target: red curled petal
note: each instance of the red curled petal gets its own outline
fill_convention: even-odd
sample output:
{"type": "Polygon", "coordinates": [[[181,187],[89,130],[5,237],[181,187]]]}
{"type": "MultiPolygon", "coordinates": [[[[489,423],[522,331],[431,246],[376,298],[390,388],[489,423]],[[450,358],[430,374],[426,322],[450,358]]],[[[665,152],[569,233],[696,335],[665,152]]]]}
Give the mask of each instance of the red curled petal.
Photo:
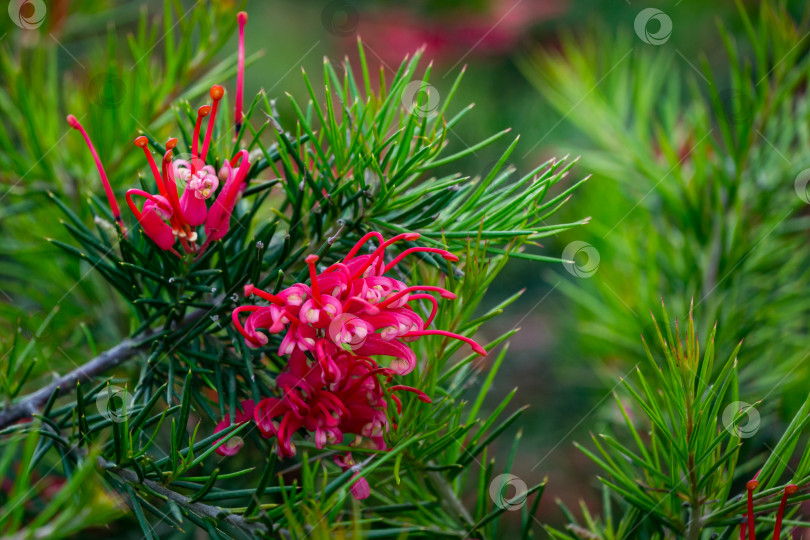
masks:
{"type": "Polygon", "coordinates": [[[416,394],[419,400],[425,403],[432,403],[431,398],[425,393],[415,388],[408,386],[400,385],[390,387],[391,392],[399,391],[403,391],[410,392],[416,394]]]}

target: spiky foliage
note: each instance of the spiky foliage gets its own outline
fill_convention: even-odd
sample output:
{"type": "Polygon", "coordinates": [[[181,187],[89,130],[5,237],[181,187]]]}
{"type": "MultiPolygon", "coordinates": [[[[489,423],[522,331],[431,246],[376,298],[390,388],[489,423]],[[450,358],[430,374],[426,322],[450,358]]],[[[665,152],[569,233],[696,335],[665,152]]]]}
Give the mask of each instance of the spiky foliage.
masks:
{"type": "MultiPolygon", "coordinates": [[[[436,325],[469,337],[518,297],[513,295],[487,311],[478,309],[482,298],[511,255],[544,260],[522,250],[533,241],[576,224],[546,225],[546,221],[569,197],[545,196],[571,166],[555,159],[517,179],[506,165],[517,142],[511,143],[488,175],[471,179],[455,172],[464,157],[477,149],[501,141],[506,131],[448,156],[446,138],[469,109],[447,116],[458,80],[443,96],[439,110],[425,114],[422,99],[403,98],[407,86],[419,77],[426,86],[431,71],[418,72],[419,54],[403,63],[389,82],[382,71],[376,91],[360,43],[360,70],[324,63],[322,100],[305,74],[309,95],[304,102],[290,97],[297,121],[287,126],[277,115],[274,101],[262,92],[249,104],[243,129],[235,136],[228,118],[217,126],[212,152],[218,165],[240,147],[255,155],[242,201],[235,210],[229,234],[195,261],[159,250],[132,222],[126,237],[102,227],[92,230],[60,195],[51,199],[64,212],[71,242],[51,241],[56,248],[91,264],[131,309],[130,337],[47,387],[45,370],[33,366],[22,342],[4,360],[3,372],[17,375],[20,382],[4,385],[6,408],[0,410],[4,437],[25,437],[25,455],[8,445],[2,461],[14,464],[29,457],[26,467],[75,479],[90,468],[101,472],[105,493],[117,493],[147,539],[195,527],[215,538],[252,536],[329,538],[415,535],[494,538],[508,505],[494,503],[489,487],[496,473],[511,470],[512,458],[496,468],[490,459],[492,443],[519,418],[522,409],[509,413],[512,392],[487,416],[479,419],[483,402],[507,350],[503,345],[469,409],[467,390],[483,367],[460,352],[460,343],[431,335],[413,344],[421,365],[401,380],[430,394],[433,405],[405,395],[401,413],[392,413],[396,428],[389,435],[390,452],[351,448],[372,488],[371,497],[360,504],[348,495],[355,471],[339,472],[331,457],[350,448],[336,444],[319,451],[312,440],[297,438],[298,455],[287,461],[277,460],[270,441],[259,436],[252,423],[236,424],[214,435],[218,420],[234,413],[239,400],[271,396],[282,365],[274,336],[265,348],[249,349],[228,321],[246,282],[273,290],[307,278],[304,256],[315,252],[326,265],[338,261],[367,230],[421,232],[421,243],[449,248],[462,257],[455,266],[424,252],[412,271],[402,270],[401,279],[446,287],[459,299],[439,312],[436,325]],[[214,450],[236,436],[246,441],[239,456],[221,459],[214,450]],[[114,380],[107,371],[135,358],[114,380]],[[20,397],[22,384],[39,391],[20,397]]],[[[3,504],[2,532],[27,536],[54,524],[3,504]]],[[[521,534],[529,535],[543,482],[528,489],[521,534]]],[[[112,220],[105,206],[94,201],[89,205],[99,223],[112,220]]],[[[179,126],[189,121],[190,103],[178,105],[179,126]]],[[[488,351],[504,343],[514,331],[489,340],[488,351]]],[[[164,150],[149,132],[154,150],[164,150]]]]}
{"type": "MultiPolygon", "coordinates": [[[[783,517],[775,513],[786,487],[792,484],[804,489],[810,482],[810,445],[796,452],[810,420],[810,397],[805,398],[803,405],[767,454],[754,460],[741,459],[741,446],[750,445],[760,426],[756,408],[761,403],[740,403],[737,354],[742,344],[738,343],[727,360],[715,364],[715,329],[701,348],[690,310],[682,336],[676,323],[674,332],[663,307],[663,330],[654,319],[652,325],[656,335],[650,347],[644,342],[647,370],[636,369],[631,378],[621,381],[621,390],[615,394],[617,424],[592,437],[594,444],[578,447],[604,471],[600,479],[604,487],[604,520],[595,519],[583,505],[584,523],[579,524],[571,511],[564,509],[570,523],[565,531],[548,529],[553,538],[567,539],[584,538],[708,538],[711,532],[728,539],[742,524],[747,505],[744,481],[756,476],[758,483],[753,495],[754,523],[760,538],[772,534],[776,522],[782,522],[783,517]],[[612,514],[611,498],[620,499],[618,518],[612,514]]],[[[785,515],[796,514],[796,504],[810,497],[805,491],[787,498],[792,511],[785,515]]],[[[793,519],[790,526],[805,525],[801,520],[793,519]]]]}
{"type": "MultiPolygon", "coordinates": [[[[740,37],[719,26],[725,56],[712,69],[707,58],[686,58],[674,41],[658,46],[645,44],[630,31],[596,30],[589,39],[564,39],[560,52],[541,52],[524,62],[524,70],[547,99],[588,142],[577,146],[596,178],[583,203],[594,218],[593,226],[579,230],[575,238],[594,244],[602,259],[595,277],[561,285],[577,304],[584,349],[606,361],[611,355],[626,359],[625,370],[644,356],[635,336],[650,329],[645,313],[663,298],[682,319],[692,297],[700,315],[696,325],[705,332],[719,320],[719,343],[729,344],[746,335],[747,346],[740,366],[744,391],[767,388],[778,382],[807,381],[808,372],[801,362],[806,352],[806,328],[810,310],[806,293],[810,284],[810,249],[807,242],[807,196],[797,179],[810,164],[810,140],[804,127],[810,111],[804,90],[807,80],[807,15],[795,20],[781,2],[765,2],[756,18],[739,9],[740,37]],[[789,381],[782,377],[795,366],[789,381]]],[[[682,29],[687,22],[674,7],[668,12],[682,29]]]]}
{"type": "MultiPolygon", "coordinates": [[[[764,2],[756,16],[739,6],[739,36],[721,26],[718,36],[724,47],[722,60],[688,57],[673,42],[657,46],[643,43],[630,32],[595,30],[588,39],[564,39],[560,52],[542,52],[524,60],[523,70],[586,143],[575,145],[596,178],[584,198],[594,226],[577,231],[575,238],[593,244],[602,258],[594,277],[561,284],[577,306],[577,330],[586,357],[593,357],[607,387],[616,383],[609,365],[625,372],[638,365],[649,386],[633,387],[635,407],[627,410],[629,442],[598,438],[592,455],[607,472],[603,516],[599,521],[584,510],[584,524],[566,510],[573,537],[659,537],[716,532],[728,539],[744,510],[742,481],[750,479],[765,459],[767,493],[773,497],[784,480],[784,465],[798,472],[792,480],[803,485],[807,471],[789,462],[806,419],[806,330],[810,251],[807,244],[806,194],[802,174],[810,162],[808,134],[802,126],[808,116],[806,38],[808,17],[793,18],[784,2],[764,2]],[[703,335],[715,334],[712,325],[718,320],[716,346],[718,355],[727,359],[741,338],[747,339],[739,357],[739,389],[735,367],[709,369],[696,381],[677,374],[657,369],[636,337],[640,331],[648,340],[658,333],[645,314],[663,298],[681,321],[687,318],[703,335]],[[768,428],[738,449],[726,433],[713,434],[719,425],[716,413],[717,385],[708,390],[702,380],[721,384],[731,368],[726,400],[755,402],[766,426],[788,425],[783,436],[768,428]],[[703,434],[690,435],[683,422],[698,422],[703,434]],[[617,496],[624,501],[617,513],[610,499],[617,496]],[[690,298],[694,299],[696,321],[691,321],[690,298]],[[639,425],[636,414],[646,415],[648,424],[639,425]],[[645,430],[651,429],[658,440],[647,440],[645,430]],[[686,411],[690,399],[702,405],[686,411]],[[716,446],[704,446],[707,436],[716,446]],[[652,450],[666,446],[664,455],[652,450]]],[[[775,522],[771,511],[779,504],[771,497],[756,515],[760,534],[775,522]]],[[[667,10],[677,24],[678,10],[667,10]]],[[[703,369],[694,353],[691,361],[703,369]]]]}

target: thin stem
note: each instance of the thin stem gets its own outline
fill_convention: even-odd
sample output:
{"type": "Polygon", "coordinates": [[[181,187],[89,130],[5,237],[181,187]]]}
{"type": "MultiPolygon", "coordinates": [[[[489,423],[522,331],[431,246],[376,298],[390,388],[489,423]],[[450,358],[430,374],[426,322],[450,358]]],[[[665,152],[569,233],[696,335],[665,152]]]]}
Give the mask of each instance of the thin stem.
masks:
{"type": "MultiPolygon", "coordinates": [[[[118,366],[134,357],[137,353],[148,347],[157,335],[162,334],[163,329],[158,329],[150,332],[140,338],[135,339],[131,338],[126,339],[114,347],[104,352],[43,388],[26,396],[16,403],[0,411],[0,429],[3,429],[38,412],[55,392],[57,397],[73,391],[77,383],[91,380],[96,376],[118,366]]],[[[207,310],[197,310],[184,318],[176,327],[179,328],[196,322],[204,316],[207,310]]],[[[225,297],[221,297],[213,303],[221,302],[225,297]]]]}
{"type": "Polygon", "coordinates": [[[106,472],[114,475],[131,485],[136,486],[141,485],[146,486],[149,490],[182,506],[197,515],[210,518],[217,522],[223,520],[230,525],[251,533],[259,532],[267,533],[268,529],[263,523],[247,521],[243,516],[233,513],[225,508],[213,506],[199,502],[192,502],[190,498],[166,488],[161,484],[145,478],[141,482],[134,472],[118,467],[114,464],[100,457],[96,459],[99,467],[106,472]]]}

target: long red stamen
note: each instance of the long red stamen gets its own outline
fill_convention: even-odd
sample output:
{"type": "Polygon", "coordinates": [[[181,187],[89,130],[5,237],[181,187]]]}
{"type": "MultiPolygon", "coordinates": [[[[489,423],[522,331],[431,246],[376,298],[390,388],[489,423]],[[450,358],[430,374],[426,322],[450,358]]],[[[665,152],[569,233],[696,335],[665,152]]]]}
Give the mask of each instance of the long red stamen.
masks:
{"type": "Polygon", "coordinates": [[[143,149],[150,167],[152,173],[155,179],[159,193],[165,197],[167,196],[163,181],[152,154],[148,147],[148,138],[145,136],[140,136],[135,139],[135,145],[143,149]]]}
{"type": "Polygon", "coordinates": [[[318,256],[313,254],[306,257],[305,261],[308,265],[310,274],[311,282],[311,288],[314,300],[318,306],[321,306],[321,300],[319,288],[317,281],[317,272],[314,264],[318,261],[318,256]]]}
{"type": "Polygon", "coordinates": [[[344,263],[352,259],[363,246],[366,243],[372,238],[376,238],[380,243],[384,243],[384,238],[382,234],[376,231],[371,231],[363,236],[352,248],[344,258],[343,261],[344,263]]]}
{"type": "Polygon", "coordinates": [[[162,162],[162,170],[167,199],[172,206],[173,214],[177,214],[177,226],[181,228],[184,224],[174,177],[172,162],[173,149],[177,143],[177,138],[170,138],[166,145],[166,150],[162,162]]]}
{"type": "Polygon", "coordinates": [[[245,297],[249,297],[250,295],[254,294],[277,305],[283,305],[286,303],[282,299],[274,295],[263,290],[258,288],[251,284],[244,285],[244,291],[245,297]]]}
{"type": "Polygon", "coordinates": [[[401,253],[384,267],[383,274],[387,272],[398,264],[402,260],[410,254],[420,252],[435,253],[441,255],[443,258],[452,262],[458,262],[459,258],[450,252],[438,248],[422,247],[413,247],[406,250],[401,253]]]}
{"type": "Polygon", "coordinates": [[[219,197],[223,197],[223,202],[226,207],[232,207],[235,203],[236,197],[238,196],[241,185],[250,167],[249,159],[249,153],[245,150],[240,150],[237,154],[230,162],[231,168],[235,168],[238,162],[239,167],[235,174],[231,176],[231,180],[227,181],[219,197]]]}
{"type": "Polygon", "coordinates": [[[192,144],[192,150],[191,171],[192,175],[196,173],[199,164],[197,162],[199,157],[198,150],[198,146],[202,120],[211,113],[211,106],[205,105],[199,108],[194,130],[192,144]]]}
{"type": "Polygon", "coordinates": [[[740,526],[740,540],[746,540],[746,521],[745,516],[744,516],[740,526]]]}
{"type": "Polygon", "coordinates": [[[219,85],[214,85],[210,91],[210,95],[213,101],[212,107],[201,152],[200,159],[205,162],[215,123],[219,102],[222,98],[224,94],[224,88],[219,85]]]}
{"type": "Polygon", "coordinates": [[[434,286],[412,286],[406,288],[387,298],[379,304],[379,307],[383,308],[394,302],[404,296],[415,291],[425,291],[438,292],[442,298],[448,299],[452,300],[456,298],[455,294],[443,288],[434,286]]]}
{"type": "Polygon", "coordinates": [[[798,490],[798,486],[794,484],[790,484],[785,487],[783,495],[778,509],[774,531],[773,540],[779,540],[784,513],[788,497],[798,490]]]}
{"type": "Polygon", "coordinates": [[[395,394],[391,394],[391,399],[395,402],[398,414],[401,414],[402,410],[402,405],[401,401],[395,394]]]}
{"type": "Polygon", "coordinates": [[[418,399],[425,403],[432,403],[431,398],[425,393],[415,388],[409,386],[401,385],[389,387],[391,392],[399,391],[403,391],[410,392],[416,394],[418,399]]]}
{"type": "Polygon", "coordinates": [[[747,494],[747,517],[749,534],[750,540],[755,540],[754,534],[755,534],[754,516],[753,497],[753,491],[756,490],[760,483],[755,478],[747,482],[746,486],[747,494]]]}
{"type": "Polygon", "coordinates": [[[139,189],[131,189],[126,192],[125,199],[130,209],[135,216],[138,221],[140,221],[142,216],[141,211],[137,207],[137,206],[132,199],[132,196],[135,195],[141,196],[159,206],[161,203],[156,197],[149,193],[139,189]]]}
{"type": "Polygon", "coordinates": [[[84,139],[88,148],[89,149],[96,164],[108,201],[112,213],[114,218],[121,230],[122,234],[126,235],[126,230],[120,215],[120,211],[116,200],[99,156],[89,136],[79,121],[74,115],[67,115],[67,121],[69,125],[80,132],[84,139]]]}
{"type": "Polygon", "coordinates": [[[254,312],[261,308],[259,306],[237,306],[232,313],[232,320],[238,332],[247,340],[254,344],[261,345],[261,343],[257,342],[254,337],[247,333],[247,332],[242,324],[239,319],[239,314],[242,312],[254,312]]]}
{"type": "Polygon", "coordinates": [[[430,325],[434,319],[437,313],[438,309],[438,302],[434,296],[427,294],[419,294],[415,295],[411,295],[409,300],[428,300],[432,302],[432,310],[430,315],[425,324],[426,327],[430,325]]]}
{"type": "Polygon", "coordinates": [[[234,139],[241,130],[242,122],[243,93],[244,81],[245,48],[244,45],[244,28],[248,17],[246,12],[239,12],[237,16],[239,27],[238,62],[237,75],[237,83],[235,101],[235,132],[234,139]]]}
{"type": "Polygon", "coordinates": [[[381,261],[384,256],[385,248],[396,242],[403,240],[408,241],[412,241],[418,239],[421,235],[418,233],[404,233],[395,236],[381,244],[371,255],[358,271],[356,271],[354,277],[362,276],[366,269],[378,259],[378,257],[381,261]]]}
{"type": "Polygon", "coordinates": [[[469,344],[476,353],[482,356],[487,356],[487,351],[480,345],[472,339],[454,333],[441,330],[416,330],[409,332],[401,337],[415,337],[431,335],[439,335],[459,340],[469,344]]]}

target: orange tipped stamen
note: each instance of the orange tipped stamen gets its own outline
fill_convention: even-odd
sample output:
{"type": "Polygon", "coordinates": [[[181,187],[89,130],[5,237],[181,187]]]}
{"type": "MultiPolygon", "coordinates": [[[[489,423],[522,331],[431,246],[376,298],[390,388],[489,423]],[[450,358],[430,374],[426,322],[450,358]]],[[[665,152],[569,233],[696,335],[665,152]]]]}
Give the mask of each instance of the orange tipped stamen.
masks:
{"type": "Polygon", "coordinates": [[[773,540],[779,540],[784,513],[788,497],[793,494],[798,490],[798,486],[794,484],[786,485],[778,510],[774,530],[773,540]]]}
{"type": "Polygon", "coordinates": [[[316,269],[315,264],[319,259],[317,255],[312,254],[306,257],[305,261],[308,265],[310,274],[311,282],[311,288],[313,296],[315,303],[319,306],[321,305],[321,301],[319,289],[317,281],[317,273],[316,269]]]}
{"type": "Polygon", "coordinates": [[[441,330],[417,330],[409,332],[401,337],[416,337],[430,335],[439,335],[459,340],[468,344],[472,347],[473,351],[482,356],[487,356],[487,351],[480,345],[472,339],[454,333],[441,330]]]}
{"type": "Polygon", "coordinates": [[[205,162],[216,118],[219,102],[224,95],[224,88],[219,85],[213,85],[210,91],[210,95],[213,101],[213,104],[211,110],[211,114],[209,118],[200,158],[204,162],[205,162]]]}
{"type": "Polygon", "coordinates": [[[156,182],[160,194],[168,198],[166,192],[163,181],[152,154],[148,147],[148,138],[145,136],[140,136],[135,139],[135,145],[143,149],[148,161],[151,170],[156,182]]]}
{"type": "Polygon", "coordinates": [[[237,16],[239,27],[238,56],[237,79],[237,83],[235,101],[235,138],[241,130],[242,121],[243,117],[242,113],[243,99],[244,77],[245,52],[244,41],[244,28],[248,17],[246,12],[239,12],[237,16]]]}
{"type": "Polygon", "coordinates": [[[201,127],[202,119],[210,114],[212,106],[206,105],[199,108],[194,130],[192,142],[192,149],[191,172],[192,174],[196,173],[197,160],[199,155],[198,152],[198,146],[201,127]]]}
{"type": "Polygon", "coordinates": [[[755,532],[753,498],[753,491],[757,489],[759,483],[756,479],[752,479],[746,483],[747,497],[747,516],[749,536],[752,540],[755,540],[754,536],[755,532]]]}
{"type": "Polygon", "coordinates": [[[67,115],[67,121],[69,125],[80,132],[84,139],[89,150],[96,164],[106,195],[111,211],[115,220],[119,226],[123,234],[126,235],[126,230],[120,215],[120,211],[116,200],[99,156],[89,136],[77,118],[73,115],[67,115]]]}

